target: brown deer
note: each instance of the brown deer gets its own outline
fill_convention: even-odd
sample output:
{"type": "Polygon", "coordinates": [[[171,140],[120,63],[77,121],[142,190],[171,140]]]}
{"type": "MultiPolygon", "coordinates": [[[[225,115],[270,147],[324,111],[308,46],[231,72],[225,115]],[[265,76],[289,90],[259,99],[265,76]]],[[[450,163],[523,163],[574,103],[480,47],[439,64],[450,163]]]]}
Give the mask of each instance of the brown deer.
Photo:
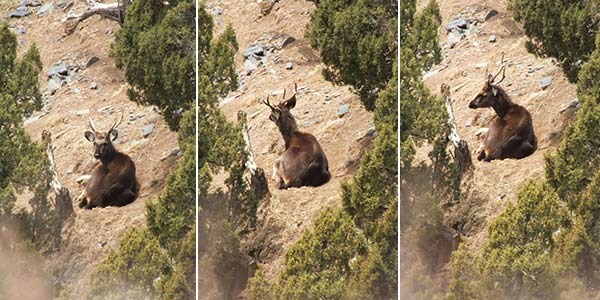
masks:
{"type": "MultiPolygon", "coordinates": [[[[269,119],[275,123],[282,135],[285,143],[285,150],[277,162],[274,167],[274,174],[278,179],[278,189],[286,189],[292,187],[311,186],[316,187],[326,183],[330,180],[331,175],[328,169],[328,162],[325,154],[316,138],[311,134],[299,131],[295,120],[290,111],[296,104],[297,85],[295,83],[295,94],[290,98],[281,102],[277,105],[271,105],[268,95],[266,101],[261,101],[271,109],[271,113],[269,119]]],[[[285,99],[285,90],[284,88],[283,99],[285,99]]]]}
{"type": "Polygon", "coordinates": [[[523,107],[512,102],[504,90],[498,84],[504,80],[506,67],[504,63],[504,54],[501,60],[501,66],[498,72],[494,75],[488,74],[486,68],[486,79],[483,88],[469,104],[469,108],[474,109],[488,107],[492,107],[497,115],[489,122],[489,129],[484,141],[484,146],[476,159],[489,162],[495,159],[501,159],[509,158],[520,159],[531,155],[537,148],[537,139],[534,133],[532,118],[529,112],[523,107]],[[495,83],[495,79],[502,73],[502,78],[495,83]]]}
{"type": "Polygon", "coordinates": [[[85,131],[84,135],[87,140],[93,143],[94,149],[94,158],[101,162],[94,170],[83,194],[79,207],[90,209],[94,207],[117,206],[123,206],[133,202],[139,196],[139,184],[136,178],[136,168],[134,163],[129,156],[117,150],[112,143],[118,136],[117,128],[122,120],[123,112],[120,117],[111,127],[106,133],[98,132],[91,118],[89,120],[89,124],[91,131],[85,131]]]}

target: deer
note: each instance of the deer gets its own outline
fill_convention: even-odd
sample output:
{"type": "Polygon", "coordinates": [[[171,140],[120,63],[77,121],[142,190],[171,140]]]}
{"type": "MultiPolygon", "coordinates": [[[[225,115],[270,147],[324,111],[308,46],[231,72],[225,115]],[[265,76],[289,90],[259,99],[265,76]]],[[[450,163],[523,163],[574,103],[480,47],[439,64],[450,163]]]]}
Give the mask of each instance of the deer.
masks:
{"type": "Polygon", "coordinates": [[[278,189],[287,189],[293,187],[311,186],[316,187],[320,186],[329,182],[331,175],[328,169],[328,161],[326,155],[318,141],[312,134],[299,131],[295,118],[290,111],[296,106],[297,85],[295,82],[294,93],[289,99],[285,100],[285,88],[283,94],[282,101],[276,105],[272,105],[269,101],[269,96],[261,102],[269,107],[271,111],[269,118],[278,128],[283,138],[285,145],[285,149],[278,160],[275,164],[273,170],[273,179],[278,180],[278,189]]]}
{"type": "Polygon", "coordinates": [[[533,123],[531,115],[524,107],[512,102],[510,98],[506,93],[499,85],[505,78],[506,65],[504,63],[504,53],[501,59],[499,71],[494,75],[489,74],[487,68],[485,81],[482,89],[468,105],[469,108],[474,109],[489,107],[493,108],[496,114],[488,125],[487,135],[485,136],[483,146],[479,153],[477,160],[482,161],[489,162],[493,160],[501,160],[509,158],[516,159],[522,159],[534,153],[537,149],[537,139],[534,133],[533,123]],[[496,81],[496,78],[502,73],[500,80],[496,81]]]}
{"type": "Polygon", "coordinates": [[[78,207],[89,209],[96,207],[117,206],[124,206],[133,202],[139,196],[139,184],[136,177],[136,167],[132,159],[126,154],[119,151],[114,147],[113,142],[117,139],[118,135],[117,127],[119,126],[123,118],[123,111],[120,118],[114,122],[108,131],[104,132],[98,131],[91,117],[89,119],[89,124],[90,130],[84,132],[84,136],[88,141],[93,143],[94,151],[94,158],[100,162],[93,171],[91,177],[87,183],[85,190],[80,197],[81,201],[78,207]]]}

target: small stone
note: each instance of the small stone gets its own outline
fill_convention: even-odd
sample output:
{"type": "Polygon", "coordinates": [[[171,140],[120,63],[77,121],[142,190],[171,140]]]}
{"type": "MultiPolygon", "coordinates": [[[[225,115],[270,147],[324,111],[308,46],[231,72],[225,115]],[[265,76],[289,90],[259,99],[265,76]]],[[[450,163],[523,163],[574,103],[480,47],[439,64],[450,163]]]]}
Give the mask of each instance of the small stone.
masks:
{"type": "Polygon", "coordinates": [[[142,134],[144,138],[146,138],[151,134],[153,133],[154,129],[154,124],[147,124],[149,125],[145,125],[142,129],[142,134]]]}
{"type": "Polygon", "coordinates": [[[48,3],[40,7],[37,11],[37,15],[41,16],[51,11],[54,7],[53,1],[48,3]]]}
{"type": "Polygon", "coordinates": [[[81,92],[79,88],[75,87],[73,90],[74,93],[76,94],[80,94],[80,92],[81,92]]]}
{"type": "Polygon", "coordinates": [[[293,63],[289,62],[286,64],[286,69],[288,70],[292,70],[293,68],[293,63]]]}
{"type": "Polygon", "coordinates": [[[497,11],[493,9],[486,13],[486,14],[484,18],[485,22],[486,21],[495,16],[498,14],[498,11],[497,11]]]}
{"type": "Polygon", "coordinates": [[[51,77],[59,75],[64,75],[64,76],[68,75],[68,68],[66,64],[62,63],[60,64],[56,64],[51,67],[47,73],[48,77],[51,77]]]}
{"type": "Polygon", "coordinates": [[[94,56],[93,56],[89,58],[85,65],[86,68],[88,68],[100,60],[98,57],[94,56]]]}
{"type": "Polygon", "coordinates": [[[258,67],[259,63],[253,58],[255,57],[251,57],[245,61],[244,64],[244,71],[246,75],[249,75],[258,67]]]}
{"type": "Polygon", "coordinates": [[[245,50],[242,52],[242,56],[246,58],[247,58],[254,55],[255,56],[264,56],[265,49],[261,46],[259,45],[255,45],[250,47],[249,47],[245,50]]]}
{"type": "Polygon", "coordinates": [[[488,41],[492,43],[496,42],[496,37],[495,35],[491,35],[488,41]]]}
{"type": "Polygon", "coordinates": [[[31,13],[31,11],[28,7],[24,6],[21,6],[14,10],[8,13],[7,17],[10,18],[19,18],[27,16],[31,13]]]}
{"type": "Polygon", "coordinates": [[[217,16],[221,15],[223,14],[223,10],[221,8],[217,7],[215,7],[212,11],[212,15],[217,16]]]}
{"type": "Polygon", "coordinates": [[[294,42],[295,40],[296,39],[290,36],[287,36],[280,42],[279,47],[281,49],[294,42]]]}
{"type": "Polygon", "coordinates": [[[346,114],[348,113],[349,109],[349,105],[347,104],[343,104],[338,107],[337,113],[338,117],[342,117],[346,114]]]}
{"type": "Polygon", "coordinates": [[[465,18],[459,17],[450,22],[446,25],[446,28],[448,32],[459,29],[467,29],[468,25],[468,21],[465,18]]]}
{"type": "Polygon", "coordinates": [[[542,89],[546,89],[547,87],[551,85],[553,78],[552,76],[551,76],[543,78],[540,82],[540,86],[542,89]]]}
{"type": "Polygon", "coordinates": [[[62,81],[57,77],[52,77],[48,82],[48,92],[52,95],[54,95],[57,90],[62,86],[62,81]]]}
{"type": "Polygon", "coordinates": [[[581,105],[577,98],[573,100],[568,104],[568,105],[560,110],[560,113],[562,113],[566,111],[566,110],[570,110],[577,111],[581,106],[581,105]]]}
{"type": "Polygon", "coordinates": [[[79,177],[76,180],[76,182],[82,184],[80,183],[84,183],[88,181],[91,177],[91,175],[83,175],[79,177]]]}
{"type": "Polygon", "coordinates": [[[90,85],[90,89],[95,90],[99,87],[98,86],[96,82],[92,82],[90,85]]]}
{"type": "Polygon", "coordinates": [[[448,35],[448,39],[447,41],[450,47],[451,48],[452,48],[457,44],[460,42],[464,35],[456,30],[452,30],[448,35]]]}
{"type": "Polygon", "coordinates": [[[82,109],[84,110],[77,111],[76,114],[78,116],[86,115],[90,114],[90,109],[82,109]]]}

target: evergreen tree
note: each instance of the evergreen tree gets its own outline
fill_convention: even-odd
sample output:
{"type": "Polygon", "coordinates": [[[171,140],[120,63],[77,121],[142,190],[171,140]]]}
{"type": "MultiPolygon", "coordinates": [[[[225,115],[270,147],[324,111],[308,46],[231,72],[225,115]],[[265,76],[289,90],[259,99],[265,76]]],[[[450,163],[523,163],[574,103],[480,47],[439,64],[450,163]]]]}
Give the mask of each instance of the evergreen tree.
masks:
{"type": "Polygon", "coordinates": [[[396,58],[397,52],[397,5],[393,5],[393,1],[341,0],[324,0],[319,2],[316,11],[312,14],[307,33],[312,47],[320,50],[321,58],[326,67],[323,71],[324,78],[337,84],[350,84],[360,96],[363,104],[367,109],[372,111],[375,107],[375,101],[380,91],[384,90],[393,73],[393,62],[396,58]]]}
{"type": "Polygon", "coordinates": [[[0,222],[18,221],[26,237],[37,249],[42,251],[55,250],[59,247],[60,237],[60,225],[56,211],[48,196],[51,178],[50,165],[46,152],[46,145],[33,142],[22,126],[24,118],[28,117],[34,112],[42,108],[42,98],[39,90],[38,77],[42,69],[42,63],[38,50],[34,44],[21,58],[17,58],[17,40],[15,34],[11,32],[7,23],[3,23],[0,27],[0,71],[0,138],[0,222]],[[28,191],[34,194],[29,201],[30,208],[14,211],[14,204],[16,200],[16,194],[28,191]]]}
{"type": "Polygon", "coordinates": [[[114,59],[117,67],[125,70],[125,77],[130,86],[128,93],[130,99],[144,105],[156,105],[161,111],[167,123],[172,130],[177,130],[184,112],[193,108],[195,96],[195,23],[196,7],[193,0],[170,1],[166,2],[161,0],[140,0],[132,3],[127,10],[126,22],[116,35],[112,46],[111,55],[114,59]]]}
{"type": "Polygon", "coordinates": [[[524,0],[510,0],[509,7],[515,19],[523,24],[524,30],[529,39],[526,43],[526,47],[530,52],[543,57],[547,56],[554,57],[562,67],[569,81],[576,82],[581,67],[595,48],[594,40],[598,27],[598,18],[597,14],[599,1],[551,0],[532,1],[524,0]]]}

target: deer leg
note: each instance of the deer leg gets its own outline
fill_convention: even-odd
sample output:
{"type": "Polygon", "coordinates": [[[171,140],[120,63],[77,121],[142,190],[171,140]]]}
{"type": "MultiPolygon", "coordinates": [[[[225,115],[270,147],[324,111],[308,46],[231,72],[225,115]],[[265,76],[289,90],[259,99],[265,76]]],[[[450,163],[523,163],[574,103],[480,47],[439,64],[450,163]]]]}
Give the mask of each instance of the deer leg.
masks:
{"type": "Polygon", "coordinates": [[[80,195],[76,197],[75,202],[79,201],[79,208],[82,208],[87,205],[87,199],[85,191],[82,191],[80,195]]]}
{"type": "Polygon", "coordinates": [[[514,158],[519,158],[511,154],[519,150],[520,146],[523,141],[519,136],[512,136],[500,147],[498,148],[492,153],[486,157],[486,161],[490,161],[495,159],[514,158]]]}
{"type": "Polygon", "coordinates": [[[485,159],[486,157],[485,148],[480,151],[478,156],[477,157],[478,161],[481,161],[485,159]]]}

